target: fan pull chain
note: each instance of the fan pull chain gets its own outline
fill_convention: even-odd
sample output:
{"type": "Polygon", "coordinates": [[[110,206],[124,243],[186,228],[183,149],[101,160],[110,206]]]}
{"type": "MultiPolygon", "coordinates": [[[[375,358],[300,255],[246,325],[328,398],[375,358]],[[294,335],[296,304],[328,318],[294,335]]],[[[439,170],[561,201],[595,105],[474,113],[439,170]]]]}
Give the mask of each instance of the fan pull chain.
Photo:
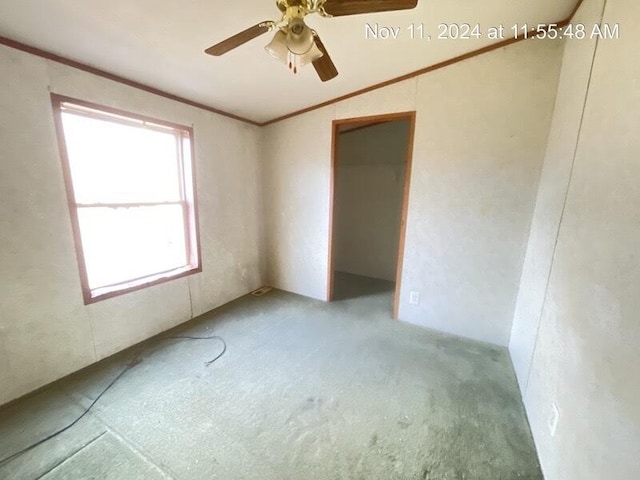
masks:
{"type": "Polygon", "coordinates": [[[289,68],[294,74],[298,74],[300,61],[300,57],[297,55],[289,51],[288,54],[287,63],[289,68]]]}

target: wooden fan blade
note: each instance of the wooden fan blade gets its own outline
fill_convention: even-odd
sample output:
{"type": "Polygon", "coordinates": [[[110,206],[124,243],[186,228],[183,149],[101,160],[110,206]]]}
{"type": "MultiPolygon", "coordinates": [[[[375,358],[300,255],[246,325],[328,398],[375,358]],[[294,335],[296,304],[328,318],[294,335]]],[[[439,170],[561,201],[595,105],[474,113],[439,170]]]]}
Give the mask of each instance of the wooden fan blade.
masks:
{"type": "Polygon", "coordinates": [[[237,47],[267,32],[271,29],[273,22],[262,22],[220,42],[217,44],[205,50],[205,53],[216,56],[220,56],[237,47]]]}
{"type": "Polygon", "coordinates": [[[341,16],[381,12],[399,10],[412,9],[416,7],[418,0],[327,0],[324,6],[324,10],[329,14],[333,16],[341,16]]]}
{"type": "Polygon", "coordinates": [[[313,65],[318,75],[322,82],[325,82],[334,78],[339,74],[325,47],[318,35],[314,32],[315,41],[317,48],[324,54],[318,60],[313,61],[313,65]]]}

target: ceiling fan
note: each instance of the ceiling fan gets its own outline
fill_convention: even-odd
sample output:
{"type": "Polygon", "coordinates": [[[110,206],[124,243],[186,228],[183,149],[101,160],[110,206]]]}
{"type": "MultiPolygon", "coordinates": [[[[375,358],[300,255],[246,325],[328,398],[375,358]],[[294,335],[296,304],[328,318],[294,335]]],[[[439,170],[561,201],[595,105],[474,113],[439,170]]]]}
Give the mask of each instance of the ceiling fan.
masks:
{"type": "Polygon", "coordinates": [[[220,42],[204,51],[205,53],[216,56],[220,56],[241,45],[269,31],[277,30],[273,39],[265,48],[271,55],[285,63],[292,72],[297,74],[300,68],[311,62],[323,83],[336,77],[338,72],[319,36],[316,31],[309,28],[304,21],[305,16],[316,13],[324,17],[332,17],[410,9],[415,8],[418,0],[276,0],[276,5],[283,15],[279,21],[264,21],[220,42]]]}

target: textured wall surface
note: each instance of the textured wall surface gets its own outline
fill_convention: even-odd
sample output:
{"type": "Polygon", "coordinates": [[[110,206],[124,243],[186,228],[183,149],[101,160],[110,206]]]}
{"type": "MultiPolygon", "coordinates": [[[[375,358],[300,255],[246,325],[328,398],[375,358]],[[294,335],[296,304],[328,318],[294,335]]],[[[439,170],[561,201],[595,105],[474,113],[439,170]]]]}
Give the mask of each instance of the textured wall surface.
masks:
{"type": "Polygon", "coordinates": [[[414,110],[417,115],[400,308],[401,320],[500,345],[508,345],[514,308],[539,177],[549,131],[561,62],[562,44],[554,42],[523,42],[405,82],[392,85],[267,127],[265,134],[265,179],[268,220],[267,237],[272,285],[315,298],[326,298],[331,148],[331,120],[414,110]],[[408,305],[409,291],[421,292],[421,305],[408,305]]]}
{"type": "MultiPolygon", "coordinates": [[[[555,109],[544,162],[517,300],[510,344],[510,351],[521,389],[526,390],[534,348],[561,217],[571,174],[596,43],[596,39],[583,39],[566,42],[555,109]]],[[[600,20],[604,0],[588,0],[574,19],[575,23],[592,24],[600,20]]]]}
{"type": "Polygon", "coordinates": [[[303,119],[293,118],[264,129],[263,137],[265,157],[263,163],[265,202],[264,208],[266,232],[271,233],[267,238],[267,261],[268,283],[273,286],[288,291],[319,299],[325,299],[327,294],[328,241],[330,173],[329,164],[331,156],[331,122],[334,116],[335,104],[304,115],[303,119]]]}
{"type": "Polygon", "coordinates": [[[262,255],[262,226],[259,207],[261,193],[259,157],[260,134],[257,128],[230,120],[5,47],[0,47],[0,66],[3,87],[0,92],[0,400],[1,404],[246,293],[261,284],[264,271],[262,255]],[[83,303],[50,100],[49,91],[195,127],[196,163],[203,269],[202,273],[87,306],[83,303]]]}
{"type": "Polygon", "coordinates": [[[395,281],[397,265],[401,215],[410,125],[409,121],[396,121],[340,134],[338,142],[337,172],[335,189],[334,236],[334,270],[376,278],[395,281]]]}
{"type": "MultiPolygon", "coordinates": [[[[632,0],[607,0],[602,18],[602,0],[587,0],[578,18],[590,27],[601,20],[610,25],[620,24],[620,39],[598,41],[571,175],[564,212],[560,221],[556,248],[551,260],[551,269],[524,399],[545,476],[549,480],[636,479],[640,473],[640,388],[638,377],[640,335],[638,286],[640,282],[640,134],[640,64],[637,60],[637,47],[640,42],[640,4],[632,0]],[[554,402],[560,414],[556,431],[552,436],[549,426],[554,402]]],[[[590,69],[588,58],[593,45],[574,40],[567,45],[566,69],[558,98],[557,117],[563,118],[571,108],[583,109],[574,97],[577,91],[584,92],[585,71],[590,69]]],[[[568,131],[564,147],[557,141],[551,144],[547,160],[553,169],[558,162],[557,156],[570,154],[576,135],[573,121],[573,132],[568,131]]],[[[552,202],[550,193],[559,179],[544,175],[538,204],[552,202]]],[[[546,225],[535,222],[530,249],[539,247],[535,239],[545,235],[544,230],[557,228],[557,215],[546,225]]],[[[519,354],[523,328],[517,327],[511,349],[515,359],[519,354]]],[[[520,381],[527,369],[525,361],[519,369],[520,381]]],[[[547,249],[538,253],[547,257],[552,253],[547,249]]]]}

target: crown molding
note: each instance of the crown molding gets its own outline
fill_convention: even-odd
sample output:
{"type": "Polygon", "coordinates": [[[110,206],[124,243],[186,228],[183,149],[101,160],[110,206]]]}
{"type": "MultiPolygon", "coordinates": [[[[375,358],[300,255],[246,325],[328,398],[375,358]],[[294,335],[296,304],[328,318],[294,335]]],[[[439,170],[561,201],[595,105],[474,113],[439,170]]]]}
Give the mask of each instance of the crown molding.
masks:
{"type": "MultiPolygon", "coordinates": [[[[260,124],[260,126],[266,126],[342,101],[397,83],[431,72],[438,70],[507,46],[522,41],[533,38],[521,36],[517,38],[512,38],[484,47],[475,50],[450,59],[409,73],[341,96],[267,121],[260,124]]],[[[568,17],[561,21],[557,22],[557,28],[563,28],[569,24],[579,9],[584,0],[578,0],[576,5],[568,17]]],[[[537,33],[534,28],[530,31],[537,33]]]]}
{"type": "Polygon", "coordinates": [[[150,93],[172,100],[236,120],[253,125],[259,126],[261,123],[219,109],[214,107],[191,100],[127,78],[106,71],[38,48],[11,39],[6,37],[0,36],[0,44],[9,47],[61,64],[107,79],[150,93]]]}
{"type": "MultiPolygon", "coordinates": [[[[198,102],[156,88],[65,57],[0,35],[0,44],[12,48],[92,74],[150,93],[222,116],[256,126],[263,127],[351,98],[397,83],[444,68],[524,40],[524,37],[507,39],[436,64],[370,86],[288,114],[263,122],[256,121],[198,102]]],[[[585,0],[578,0],[575,7],[567,18],[556,23],[561,28],[569,24],[585,0]]]]}

